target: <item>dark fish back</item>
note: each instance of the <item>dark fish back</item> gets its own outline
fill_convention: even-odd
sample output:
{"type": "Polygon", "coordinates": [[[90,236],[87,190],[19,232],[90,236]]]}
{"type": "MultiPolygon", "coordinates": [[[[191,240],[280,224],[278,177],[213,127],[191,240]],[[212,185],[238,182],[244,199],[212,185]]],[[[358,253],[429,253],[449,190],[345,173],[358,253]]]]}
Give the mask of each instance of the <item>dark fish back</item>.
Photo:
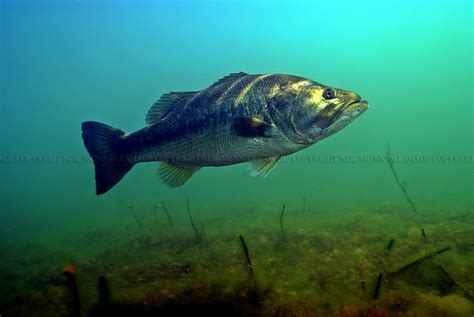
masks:
{"type": "Polygon", "coordinates": [[[141,148],[156,146],[166,143],[178,141],[182,138],[206,131],[211,132],[214,127],[231,123],[235,117],[256,117],[265,118],[266,94],[271,88],[277,85],[282,87],[296,81],[302,80],[303,78],[293,76],[276,74],[260,75],[250,75],[239,73],[225,77],[202,91],[187,95],[170,105],[162,121],[136,133],[136,137],[128,139],[133,143],[132,147],[137,151],[141,148]]]}

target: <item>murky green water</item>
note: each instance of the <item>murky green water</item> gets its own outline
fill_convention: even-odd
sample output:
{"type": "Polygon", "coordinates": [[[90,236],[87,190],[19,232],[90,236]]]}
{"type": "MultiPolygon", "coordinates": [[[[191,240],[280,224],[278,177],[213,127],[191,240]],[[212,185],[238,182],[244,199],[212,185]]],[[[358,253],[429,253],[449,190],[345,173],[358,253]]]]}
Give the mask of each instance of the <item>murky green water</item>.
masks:
{"type": "Polygon", "coordinates": [[[99,275],[110,281],[112,313],[171,313],[298,316],[386,316],[391,315],[473,316],[474,264],[473,95],[472,2],[455,0],[410,2],[342,1],[322,3],[310,1],[167,1],[156,2],[60,1],[1,1],[0,6],[0,159],[1,187],[0,235],[0,315],[71,315],[71,295],[62,269],[69,263],[75,267],[83,315],[104,315],[96,288],[99,275]],[[285,73],[309,78],[321,83],[357,92],[371,104],[369,110],[340,132],[303,151],[284,158],[266,179],[248,176],[247,164],[199,170],[185,186],[172,190],[159,182],[155,163],[138,164],[117,186],[101,197],[95,196],[94,169],[81,140],[80,123],[92,119],[132,132],[143,127],[147,110],[164,92],[202,90],[226,74],[240,71],[251,73],[285,73]],[[389,143],[397,174],[418,211],[413,213],[386,160],[389,143]],[[251,276],[238,236],[244,236],[253,262],[251,276]],[[187,197],[200,240],[196,241],[186,207],[187,197]],[[283,217],[284,237],[280,228],[281,205],[287,205],[283,217]],[[172,227],[160,205],[162,201],[170,213],[172,227]],[[382,277],[378,296],[374,296],[379,273],[382,277]],[[452,248],[436,256],[431,253],[447,247],[452,248]]]}

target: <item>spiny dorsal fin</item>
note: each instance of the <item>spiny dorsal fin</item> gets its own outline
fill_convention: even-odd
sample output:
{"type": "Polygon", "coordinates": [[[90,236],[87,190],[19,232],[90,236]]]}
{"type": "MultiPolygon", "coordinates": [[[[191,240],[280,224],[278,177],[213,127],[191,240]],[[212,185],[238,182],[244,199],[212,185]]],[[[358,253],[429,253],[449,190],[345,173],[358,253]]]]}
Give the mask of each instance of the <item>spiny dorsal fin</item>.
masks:
{"type": "Polygon", "coordinates": [[[252,176],[256,176],[263,175],[264,177],[268,175],[275,166],[281,157],[269,157],[264,159],[252,161],[250,163],[249,169],[250,173],[252,176]]]}
{"type": "Polygon", "coordinates": [[[161,96],[161,98],[153,104],[147,113],[146,118],[146,122],[148,125],[152,125],[162,118],[162,117],[170,108],[175,102],[183,98],[196,93],[197,92],[171,92],[161,96]]]}
{"type": "Polygon", "coordinates": [[[198,166],[180,166],[170,162],[161,162],[158,170],[158,174],[163,182],[167,184],[168,186],[173,187],[178,187],[182,185],[197,171],[202,167],[198,166]]]}
{"type": "Polygon", "coordinates": [[[232,126],[236,134],[240,136],[247,137],[268,137],[268,130],[274,126],[270,123],[254,117],[237,117],[233,120],[233,124],[232,126]]]}
{"type": "Polygon", "coordinates": [[[220,79],[211,85],[212,86],[216,86],[224,83],[228,83],[229,81],[233,81],[244,76],[247,76],[248,74],[243,72],[239,72],[237,73],[231,73],[228,75],[220,79]]]}

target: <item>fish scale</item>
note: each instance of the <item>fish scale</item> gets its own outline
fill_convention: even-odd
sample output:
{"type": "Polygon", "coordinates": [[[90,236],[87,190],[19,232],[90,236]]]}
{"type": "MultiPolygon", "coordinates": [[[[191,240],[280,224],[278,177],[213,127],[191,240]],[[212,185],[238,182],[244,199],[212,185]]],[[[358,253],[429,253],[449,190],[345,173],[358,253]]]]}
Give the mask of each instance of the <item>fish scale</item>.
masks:
{"type": "MultiPolygon", "coordinates": [[[[262,95],[254,92],[266,87],[271,87],[285,80],[279,81],[272,77],[266,81],[262,80],[248,92],[246,97],[240,104],[235,104],[235,100],[249,84],[262,75],[250,75],[240,79],[236,85],[234,80],[205,90],[177,105],[175,109],[168,114],[159,128],[165,131],[183,131],[175,134],[176,138],[172,140],[168,137],[160,137],[166,141],[155,143],[155,148],[150,148],[145,151],[141,150],[141,160],[154,161],[169,161],[187,165],[200,164],[206,166],[218,166],[238,163],[251,158],[255,159],[278,155],[285,147],[289,151],[293,150],[294,146],[288,146],[288,139],[280,133],[274,136],[271,140],[258,138],[245,138],[237,136],[233,132],[231,126],[234,117],[249,116],[263,117],[267,114],[257,112],[264,109],[264,98],[257,98],[262,95]],[[192,120],[186,120],[184,126],[181,117],[185,116],[192,120]],[[214,102],[220,98],[222,103],[217,107],[214,102]]],[[[154,137],[160,139],[159,132],[154,137]]]]}
{"type": "Polygon", "coordinates": [[[111,189],[137,162],[161,161],[159,176],[170,186],[181,186],[200,168],[206,166],[223,166],[249,161],[253,162],[253,174],[267,174],[273,168],[280,157],[299,151],[340,130],[364,111],[367,107],[367,102],[361,101],[359,96],[353,93],[328,87],[298,76],[279,74],[250,75],[243,73],[234,73],[219,80],[208,88],[198,92],[174,92],[166,94],[152,106],[146,117],[148,126],[130,134],[98,122],[84,122],[82,126],[84,143],[94,161],[96,176],[96,189],[98,196],[111,189]],[[331,94],[325,94],[329,88],[331,94]]]}

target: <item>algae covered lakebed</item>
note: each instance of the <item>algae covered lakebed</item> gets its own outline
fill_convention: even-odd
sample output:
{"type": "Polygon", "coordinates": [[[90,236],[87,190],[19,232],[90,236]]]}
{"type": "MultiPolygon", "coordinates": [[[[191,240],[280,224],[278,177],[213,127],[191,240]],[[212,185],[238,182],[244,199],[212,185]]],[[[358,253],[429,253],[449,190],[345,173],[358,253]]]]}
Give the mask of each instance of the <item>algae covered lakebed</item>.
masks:
{"type": "Polygon", "coordinates": [[[300,205],[287,206],[280,225],[281,206],[270,204],[231,211],[219,217],[212,212],[189,204],[198,235],[197,237],[190,222],[185,203],[167,206],[172,224],[160,208],[127,206],[122,212],[129,215],[128,222],[119,233],[96,226],[79,237],[70,238],[73,242],[61,249],[48,247],[33,241],[27,244],[3,244],[2,249],[4,261],[0,273],[2,282],[1,306],[5,315],[67,316],[73,312],[72,295],[62,271],[65,264],[71,263],[74,268],[80,296],[81,311],[86,315],[172,315],[183,313],[187,315],[314,316],[468,316],[473,313],[474,217],[467,211],[445,210],[434,215],[428,210],[413,212],[405,205],[387,205],[371,210],[352,209],[326,214],[311,203],[302,201],[300,205]],[[98,278],[104,276],[108,290],[105,299],[98,278]],[[239,235],[243,236],[251,261],[250,268],[239,235]],[[80,247],[81,255],[76,252],[80,247]]]}

